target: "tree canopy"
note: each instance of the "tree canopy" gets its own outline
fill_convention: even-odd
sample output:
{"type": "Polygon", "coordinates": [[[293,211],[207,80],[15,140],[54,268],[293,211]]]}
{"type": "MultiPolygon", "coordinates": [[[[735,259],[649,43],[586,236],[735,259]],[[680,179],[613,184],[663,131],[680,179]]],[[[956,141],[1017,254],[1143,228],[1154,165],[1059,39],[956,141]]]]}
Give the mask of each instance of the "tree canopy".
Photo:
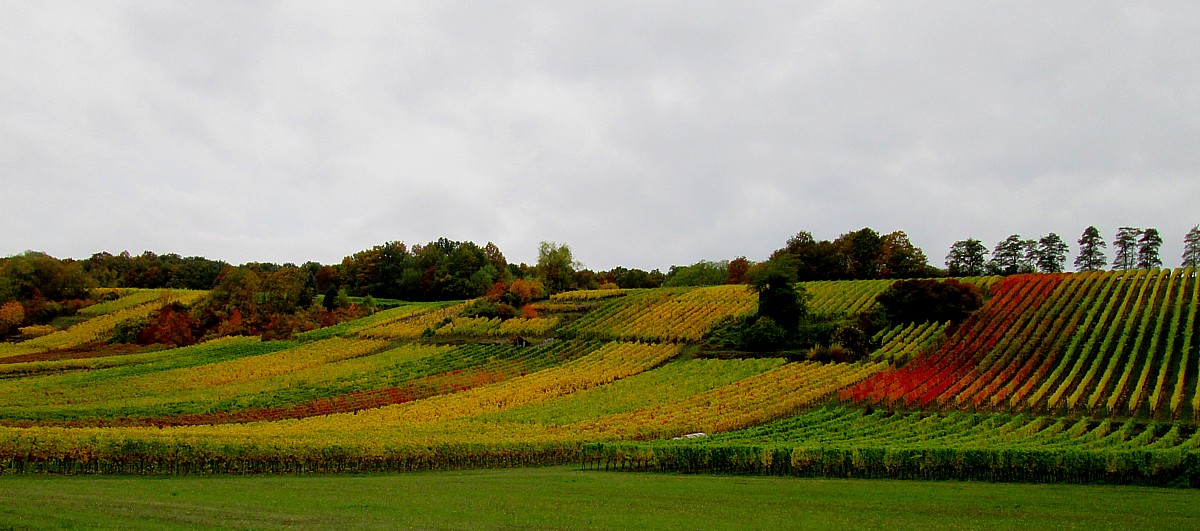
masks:
{"type": "Polygon", "coordinates": [[[1112,270],[1127,270],[1134,269],[1137,264],[1137,250],[1138,240],[1142,233],[1141,229],[1130,227],[1120,227],[1113,242],[1114,258],[1112,265],[1112,270]]]}
{"type": "Polygon", "coordinates": [[[688,266],[672,266],[667,273],[662,286],[707,286],[725,284],[728,277],[730,262],[726,261],[715,262],[704,260],[688,266]]]}
{"type": "Polygon", "coordinates": [[[422,301],[433,300],[468,299],[483,295],[495,281],[511,279],[511,272],[503,255],[495,245],[489,242],[484,248],[472,242],[462,242],[441,238],[423,245],[416,245],[411,248],[401,242],[389,242],[354,254],[343,259],[341,266],[341,281],[350,295],[422,301]]]}
{"type": "Polygon", "coordinates": [[[1158,230],[1155,228],[1147,228],[1141,235],[1138,241],[1137,266],[1140,269],[1150,269],[1162,267],[1162,262],[1159,256],[1159,249],[1163,242],[1158,230]]]}
{"type": "Polygon", "coordinates": [[[899,278],[908,278],[937,275],[936,269],[929,265],[923,252],[911,243],[906,233],[902,231],[895,231],[882,236],[873,229],[864,228],[859,230],[843,234],[833,241],[817,240],[810,232],[801,231],[787,241],[785,246],[771,254],[771,260],[788,257],[788,263],[795,267],[797,281],[899,278]]]}
{"type": "Polygon", "coordinates": [[[750,286],[759,296],[758,307],[758,316],[769,318],[786,331],[794,331],[807,313],[807,296],[795,283],[794,267],[785,260],[769,263],[752,274],[750,286]]]}
{"type": "Polygon", "coordinates": [[[58,301],[76,298],[86,298],[91,288],[96,287],[96,281],[87,274],[80,263],[73,261],[61,261],[41,252],[30,251],[25,253],[0,260],[0,303],[15,300],[24,301],[39,299],[58,301]]]}
{"type": "Polygon", "coordinates": [[[1102,270],[1108,264],[1103,250],[1107,245],[1097,229],[1093,225],[1086,228],[1078,241],[1079,247],[1079,253],[1074,262],[1077,271],[1093,271],[1102,270]]]}
{"type": "Polygon", "coordinates": [[[1186,235],[1184,241],[1184,248],[1182,256],[1182,263],[1184,267],[1200,267],[1200,224],[1190,229],[1186,235]]]}
{"type": "Polygon", "coordinates": [[[930,279],[899,280],[881,294],[876,299],[888,321],[894,324],[933,321],[946,321],[961,322],[982,305],[983,299],[979,288],[975,285],[950,279],[940,281],[930,279]]]}
{"type": "Polygon", "coordinates": [[[976,276],[983,275],[987,269],[987,250],[979,239],[967,239],[954,242],[946,258],[948,273],[952,276],[976,276]]]}
{"type": "Polygon", "coordinates": [[[551,293],[556,293],[575,288],[576,284],[573,278],[575,273],[582,265],[574,259],[571,249],[567,244],[562,243],[542,241],[539,245],[537,264],[535,268],[535,276],[546,288],[551,293]]]}
{"type": "Polygon", "coordinates": [[[1024,240],[1018,235],[1014,234],[997,244],[993,251],[991,260],[987,262],[986,269],[990,274],[1007,275],[1032,272],[1034,267],[1036,244],[1033,240],[1024,240]]]}
{"type": "Polygon", "coordinates": [[[1051,232],[1039,240],[1037,246],[1036,266],[1040,272],[1047,273],[1059,273],[1063,272],[1069,247],[1056,233],[1051,232]]]}

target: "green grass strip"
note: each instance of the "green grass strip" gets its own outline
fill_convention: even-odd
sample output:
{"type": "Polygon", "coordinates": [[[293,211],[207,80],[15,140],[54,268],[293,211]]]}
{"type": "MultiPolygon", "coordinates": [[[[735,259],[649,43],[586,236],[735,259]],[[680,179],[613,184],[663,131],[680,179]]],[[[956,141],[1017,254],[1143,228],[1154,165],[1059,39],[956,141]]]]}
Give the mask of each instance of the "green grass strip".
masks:
{"type": "Polygon", "coordinates": [[[452,529],[884,529],[1192,529],[1200,527],[1200,491],[1133,487],[1005,484],[879,480],[821,480],[792,478],[608,473],[556,467],[546,468],[349,476],[283,476],[150,478],[132,477],[0,477],[0,528],[110,528],[133,529],[264,528],[337,529],[389,528],[452,529]]]}

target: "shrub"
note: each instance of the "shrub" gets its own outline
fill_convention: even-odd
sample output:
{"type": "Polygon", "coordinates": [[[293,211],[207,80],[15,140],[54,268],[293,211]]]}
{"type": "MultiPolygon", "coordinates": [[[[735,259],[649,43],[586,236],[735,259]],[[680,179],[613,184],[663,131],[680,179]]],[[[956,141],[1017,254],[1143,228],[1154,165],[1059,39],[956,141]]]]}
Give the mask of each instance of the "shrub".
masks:
{"type": "Polygon", "coordinates": [[[35,338],[45,336],[58,330],[54,326],[48,325],[31,325],[18,328],[21,334],[21,335],[27,338],[35,338]]]}
{"type": "Polygon", "coordinates": [[[463,311],[463,316],[471,318],[483,317],[484,318],[498,318],[505,320],[518,316],[518,312],[516,308],[510,304],[493,302],[485,297],[476,301],[463,311]]]}
{"type": "Polygon", "coordinates": [[[12,331],[17,329],[25,320],[25,313],[23,305],[19,302],[15,301],[9,301],[0,306],[0,336],[6,336],[12,331]]]}
{"type": "Polygon", "coordinates": [[[741,337],[742,349],[761,352],[779,349],[787,343],[789,334],[770,317],[761,316],[742,331],[741,337]]]}
{"type": "Polygon", "coordinates": [[[199,322],[190,315],[187,308],[178,303],[174,303],[163,306],[152,315],[146,325],[138,334],[138,343],[143,344],[161,344],[173,347],[187,346],[196,343],[196,331],[199,327],[199,322]]]}
{"type": "Polygon", "coordinates": [[[880,310],[888,321],[894,324],[934,321],[949,321],[960,322],[982,305],[983,300],[981,292],[977,286],[952,279],[941,281],[926,279],[897,281],[876,298],[880,310]]]}

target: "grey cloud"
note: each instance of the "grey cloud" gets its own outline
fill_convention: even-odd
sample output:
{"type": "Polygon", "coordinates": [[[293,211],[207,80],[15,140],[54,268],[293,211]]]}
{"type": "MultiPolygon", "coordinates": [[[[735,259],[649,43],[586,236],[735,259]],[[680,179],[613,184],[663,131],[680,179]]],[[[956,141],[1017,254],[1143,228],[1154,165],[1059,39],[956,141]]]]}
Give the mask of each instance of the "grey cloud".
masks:
{"type": "Polygon", "coordinates": [[[1120,225],[1156,226],[1165,234],[1164,259],[1175,264],[1182,234],[1194,224],[1200,130],[1198,8],[1178,3],[1063,3],[677,2],[299,3],[186,2],[145,4],[15,4],[0,31],[0,150],[7,200],[0,223],[21,229],[0,236],[0,255],[35,247],[64,257],[127,248],[198,254],[233,261],[338,261],[342,256],[389,239],[420,243],[441,236],[499,244],[511,261],[533,261],[538,240],[566,241],[589,267],[657,267],[744,255],[761,260],[800,229],[826,239],[867,225],[885,232],[902,228],[938,264],[953,240],[976,236],[990,245],[1014,232],[1033,238],[1054,230],[1071,242],[1089,224],[1108,236],[1120,225]],[[70,209],[72,217],[46,216],[54,208],[70,209]]]}

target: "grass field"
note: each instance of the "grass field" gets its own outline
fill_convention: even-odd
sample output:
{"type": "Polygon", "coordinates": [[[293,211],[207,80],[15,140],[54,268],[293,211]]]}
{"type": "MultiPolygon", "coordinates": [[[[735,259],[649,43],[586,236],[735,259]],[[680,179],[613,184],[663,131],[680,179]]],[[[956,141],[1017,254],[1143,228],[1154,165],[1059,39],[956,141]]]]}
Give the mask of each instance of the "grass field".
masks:
{"type": "Polygon", "coordinates": [[[997,528],[1190,529],[1200,527],[1200,491],[1129,487],[781,478],[732,476],[690,476],[586,471],[565,467],[351,476],[134,477],[0,476],[0,528],[318,528],[655,529],[934,528],[997,528]]]}

